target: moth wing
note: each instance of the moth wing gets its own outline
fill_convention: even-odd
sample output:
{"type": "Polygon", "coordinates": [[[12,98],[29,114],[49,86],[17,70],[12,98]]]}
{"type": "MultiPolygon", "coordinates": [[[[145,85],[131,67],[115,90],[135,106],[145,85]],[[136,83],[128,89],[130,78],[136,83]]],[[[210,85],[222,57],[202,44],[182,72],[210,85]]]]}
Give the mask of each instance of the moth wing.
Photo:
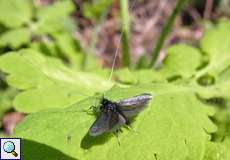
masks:
{"type": "Polygon", "coordinates": [[[89,130],[89,134],[92,136],[98,136],[106,132],[114,131],[118,129],[126,123],[126,119],[121,115],[119,113],[113,112],[101,112],[100,114],[95,121],[89,130]]]}
{"type": "Polygon", "coordinates": [[[122,112],[124,116],[128,118],[136,115],[144,109],[149,102],[153,97],[151,94],[143,93],[145,94],[141,94],[136,96],[121,100],[118,102],[117,102],[119,106],[120,111],[122,112]]]}
{"type": "Polygon", "coordinates": [[[92,125],[89,130],[89,135],[93,136],[97,136],[100,135],[109,130],[109,123],[111,118],[111,114],[109,114],[105,112],[101,112],[100,114],[92,125]]]}
{"type": "Polygon", "coordinates": [[[114,114],[114,111],[111,115],[111,118],[109,123],[109,127],[110,131],[115,131],[121,127],[126,123],[126,120],[120,113],[116,112],[114,114]]]}

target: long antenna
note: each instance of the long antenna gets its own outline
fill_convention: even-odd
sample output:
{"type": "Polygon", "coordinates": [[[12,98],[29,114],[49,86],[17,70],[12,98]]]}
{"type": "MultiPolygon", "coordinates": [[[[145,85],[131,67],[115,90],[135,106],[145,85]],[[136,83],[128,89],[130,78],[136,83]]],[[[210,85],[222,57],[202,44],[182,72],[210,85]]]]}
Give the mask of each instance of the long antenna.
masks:
{"type": "MultiPolygon", "coordinates": [[[[121,40],[124,32],[124,30],[122,30],[119,38],[118,45],[116,49],[113,61],[111,71],[109,76],[108,81],[112,81],[111,80],[114,70],[116,61],[118,53],[118,51],[120,47],[121,40]]],[[[137,1],[138,0],[134,0],[133,4],[130,8],[131,11],[134,7],[137,1]]]]}
{"type": "Polygon", "coordinates": [[[116,50],[113,61],[111,70],[108,81],[111,81],[112,76],[114,71],[116,60],[118,54],[118,50],[119,50],[122,37],[123,33],[123,29],[122,31],[119,38],[118,45],[116,49],[116,50]]]}

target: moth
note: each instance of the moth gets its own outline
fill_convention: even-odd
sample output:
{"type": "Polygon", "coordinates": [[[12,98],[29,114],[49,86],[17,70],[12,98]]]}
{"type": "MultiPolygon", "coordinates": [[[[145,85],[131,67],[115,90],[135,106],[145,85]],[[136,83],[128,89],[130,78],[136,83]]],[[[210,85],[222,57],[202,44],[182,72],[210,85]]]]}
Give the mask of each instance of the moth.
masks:
{"type": "Polygon", "coordinates": [[[95,121],[92,125],[89,130],[89,135],[92,136],[98,136],[106,132],[117,132],[121,127],[125,125],[129,125],[129,120],[130,118],[135,116],[145,108],[150,100],[152,99],[152,95],[150,94],[145,93],[136,96],[121,100],[117,102],[114,102],[102,97],[99,107],[100,107],[99,113],[95,121]]]}

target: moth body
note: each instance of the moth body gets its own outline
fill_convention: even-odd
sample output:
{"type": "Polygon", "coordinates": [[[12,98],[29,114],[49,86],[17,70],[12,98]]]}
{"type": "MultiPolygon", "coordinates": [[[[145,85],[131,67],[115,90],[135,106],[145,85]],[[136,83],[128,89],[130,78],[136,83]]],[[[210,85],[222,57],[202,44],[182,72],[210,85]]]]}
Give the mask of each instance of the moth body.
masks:
{"type": "Polygon", "coordinates": [[[143,110],[148,103],[152,98],[152,95],[144,93],[136,96],[118,101],[119,102],[114,102],[107,99],[103,97],[100,102],[100,111],[95,121],[92,125],[89,130],[89,135],[94,136],[98,136],[106,132],[114,132],[120,129],[124,125],[129,123],[128,119],[136,115],[143,110]]]}

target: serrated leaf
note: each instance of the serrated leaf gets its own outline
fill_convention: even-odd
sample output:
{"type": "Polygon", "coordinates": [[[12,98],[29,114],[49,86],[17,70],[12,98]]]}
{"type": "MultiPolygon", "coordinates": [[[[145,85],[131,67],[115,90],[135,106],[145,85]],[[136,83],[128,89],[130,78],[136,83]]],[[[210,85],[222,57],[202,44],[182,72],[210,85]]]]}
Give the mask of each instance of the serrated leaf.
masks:
{"type": "Polygon", "coordinates": [[[216,132],[212,134],[212,142],[216,142],[218,145],[218,142],[221,143],[227,139],[229,139],[230,135],[230,114],[229,110],[230,108],[229,103],[230,101],[225,100],[227,99],[219,98],[212,98],[207,100],[206,99],[206,103],[208,103],[212,105],[215,110],[215,114],[212,118],[213,122],[218,126],[218,128],[216,132]]]}
{"type": "MultiPolygon", "coordinates": [[[[123,131],[119,136],[121,145],[119,147],[116,137],[109,134],[97,137],[89,137],[87,134],[89,128],[95,119],[94,116],[90,115],[85,112],[91,105],[95,105],[95,97],[90,98],[80,102],[71,107],[64,109],[58,109],[40,112],[29,115],[15,130],[15,136],[41,144],[40,149],[44,147],[48,146],[61,152],[77,159],[114,160],[120,159],[125,160],[131,159],[135,160],[144,159],[146,160],[155,158],[166,160],[201,160],[204,155],[206,144],[209,138],[208,134],[216,130],[215,126],[211,122],[208,117],[213,114],[213,110],[198,100],[193,92],[187,88],[165,84],[146,84],[128,88],[120,88],[116,87],[103,95],[112,100],[116,100],[136,95],[142,93],[149,93],[153,94],[154,98],[146,109],[138,115],[132,125],[133,131],[123,129],[123,131]]],[[[37,159],[38,155],[34,154],[37,151],[32,147],[35,145],[30,145],[29,149],[23,149],[23,155],[34,155],[34,159],[37,159]]],[[[43,153],[51,160],[55,159],[48,151],[43,153]]]]}
{"type": "Polygon", "coordinates": [[[1,47],[5,47],[9,46],[14,49],[16,49],[21,46],[21,45],[26,44],[30,42],[31,35],[30,34],[30,30],[26,28],[17,28],[19,29],[15,29],[7,31],[0,35],[0,45],[1,47]]]}
{"type": "Polygon", "coordinates": [[[230,38],[226,36],[226,35],[230,34],[230,32],[229,28],[230,24],[229,22],[225,22],[216,27],[206,31],[205,35],[204,36],[201,41],[201,48],[203,51],[204,52],[208,54],[209,58],[209,63],[204,69],[197,73],[197,77],[201,77],[199,76],[206,74],[204,73],[208,73],[214,76],[217,78],[219,73],[220,73],[228,67],[230,66],[230,38]]]}
{"type": "Polygon", "coordinates": [[[81,99],[93,94],[97,92],[103,91],[111,87],[111,82],[106,81],[102,78],[92,73],[87,73],[78,71],[74,71],[68,68],[62,64],[60,60],[53,58],[44,56],[40,53],[30,49],[25,49],[18,52],[12,52],[4,55],[0,57],[0,69],[9,74],[7,78],[7,82],[12,86],[19,89],[24,90],[24,92],[20,93],[16,98],[14,102],[16,109],[22,112],[34,112],[43,109],[55,107],[56,108],[61,108],[69,106],[71,104],[76,102],[81,99]]]}
{"type": "Polygon", "coordinates": [[[229,22],[220,23],[217,27],[207,30],[204,36],[201,41],[201,48],[209,57],[209,61],[207,65],[195,74],[195,78],[198,83],[198,89],[200,86],[200,92],[199,92],[202,96],[203,97],[207,98],[214,97],[221,97],[225,98],[230,99],[230,76],[229,72],[230,62],[230,38],[226,36],[230,33],[229,30],[230,23],[229,22]],[[199,84],[199,80],[201,80],[202,78],[205,83],[203,83],[199,84]],[[207,83],[207,85],[204,84],[207,83]]]}
{"type": "Polygon", "coordinates": [[[167,49],[167,56],[165,60],[163,62],[163,66],[160,72],[163,75],[167,78],[169,78],[175,76],[180,76],[183,78],[188,78],[193,75],[196,71],[196,69],[200,66],[202,58],[201,55],[200,51],[198,49],[188,45],[182,44],[177,44],[179,45],[174,45],[167,49]]]}
{"type": "Polygon", "coordinates": [[[31,0],[1,0],[0,3],[0,23],[1,23],[7,27],[12,28],[19,27],[23,25],[24,24],[29,22],[31,17],[32,17],[32,4],[31,0]]]}

